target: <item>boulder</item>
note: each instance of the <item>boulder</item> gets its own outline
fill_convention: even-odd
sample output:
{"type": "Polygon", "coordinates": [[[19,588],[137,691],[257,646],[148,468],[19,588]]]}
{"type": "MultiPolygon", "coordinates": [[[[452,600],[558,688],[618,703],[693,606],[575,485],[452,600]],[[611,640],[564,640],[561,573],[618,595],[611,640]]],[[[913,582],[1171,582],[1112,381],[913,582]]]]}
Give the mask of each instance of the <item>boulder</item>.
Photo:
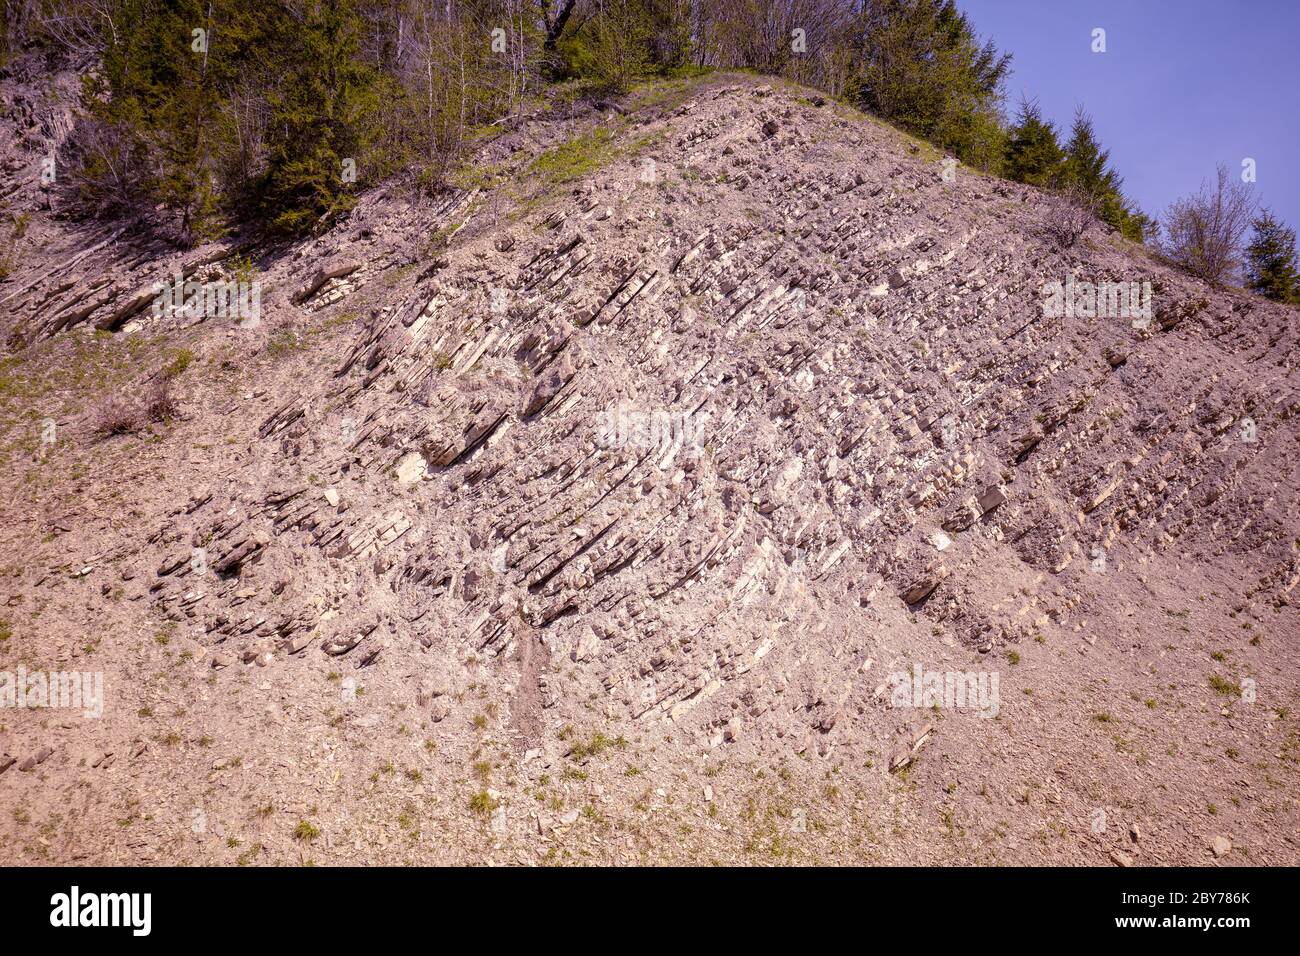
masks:
{"type": "Polygon", "coordinates": [[[311,280],[296,293],[291,300],[296,305],[303,303],[323,287],[331,279],[348,276],[360,268],[360,263],[344,258],[330,259],[316,271],[311,280]]]}

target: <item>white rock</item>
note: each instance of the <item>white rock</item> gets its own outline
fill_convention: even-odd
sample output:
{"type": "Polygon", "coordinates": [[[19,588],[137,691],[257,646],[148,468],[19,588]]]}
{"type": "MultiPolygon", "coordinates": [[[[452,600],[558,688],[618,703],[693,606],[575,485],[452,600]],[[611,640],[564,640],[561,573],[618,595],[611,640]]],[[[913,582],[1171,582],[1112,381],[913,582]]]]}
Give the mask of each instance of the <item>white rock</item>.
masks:
{"type": "Polygon", "coordinates": [[[427,466],[427,462],[419,452],[409,452],[399,461],[396,467],[397,480],[400,484],[409,485],[417,482],[422,478],[427,466]]]}

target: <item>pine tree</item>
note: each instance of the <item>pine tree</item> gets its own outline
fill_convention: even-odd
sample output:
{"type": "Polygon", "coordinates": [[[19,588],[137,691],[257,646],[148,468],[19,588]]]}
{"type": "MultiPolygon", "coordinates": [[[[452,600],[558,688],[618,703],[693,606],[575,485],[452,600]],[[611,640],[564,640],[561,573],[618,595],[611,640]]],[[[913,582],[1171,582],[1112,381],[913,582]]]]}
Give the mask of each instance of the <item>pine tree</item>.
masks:
{"type": "Polygon", "coordinates": [[[862,73],[859,101],[867,109],[956,154],[966,164],[993,170],[1002,162],[1004,134],[998,113],[1002,84],[1010,69],[1011,55],[998,53],[991,41],[981,45],[968,18],[958,10],[953,0],[866,0],[859,19],[860,53],[862,73]]]}
{"type": "Polygon", "coordinates": [[[1066,192],[1075,196],[1094,210],[1100,219],[1133,241],[1141,242],[1154,231],[1154,221],[1128,203],[1122,192],[1122,179],[1109,164],[1109,151],[1101,148],[1090,115],[1080,106],[1076,110],[1069,141],[1065,148],[1065,156],[1060,183],[1066,192]]]}
{"type": "Polygon", "coordinates": [[[158,198],[180,216],[180,238],[184,246],[220,233],[217,190],[212,169],[213,146],[209,132],[217,106],[215,86],[224,61],[212,54],[211,44],[217,41],[220,28],[214,17],[213,3],[199,0],[182,0],[155,13],[146,23],[156,31],[161,57],[154,62],[153,80],[161,96],[154,122],[153,153],[162,160],[156,187],[158,198]]]}
{"type": "Polygon", "coordinates": [[[1015,124],[1009,129],[1003,173],[1012,180],[1042,187],[1054,186],[1062,172],[1065,155],[1058,141],[1054,124],[1043,119],[1037,102],[1022,98],[1015,124]]]}
{"type": "Polygon", "coordinates": [[[179,0],[166,4],[144,0],[126,0],[115,28],[108,28],[102,69],[86,81],[84,102],[92,117],[117,131],[120,156],[96,158],[118,166],[140,165],[131,182],[135,195],[128,198],[139,205],[160,204],[179,218],[179,240],[185,245],[216,230],[215,191],[205,130],[215,104],[214,85],[219,75],[219,61],[210,63],[208,43],[215,27],[212,7],[199,0],[179,0]]]}
{"type": "Polygon", "coordinates": [[[1066,152],[1064,179],[1067,184],[1076,188],[1100,206],[1119,191],[1118,176],[1108,167],[1109,151],[1101,148],[1090,116],[1080,106],[1076,111],[1066,152]]]}
{"type": "Polygon", "coordinates": [[[360,19],[351,0],[316,0],[294,32],[284,84],[270,96],[272,114],[263,195],[265,213],[274,231],[294,235],[306,233],[350,208],[355,200],[352,183],[344,178],[345,168],[356,169],[358,180],[364,176],[366,155],[375,137],[372,119],[379,111],[379,78],[375,70],[358,57],[360,19]]]}
{"type": "Polygon", "coordinates": [[[1300,303],[1300,275],[1297,270],[1296,232],[1274,217],[1266,208],[1253,221],[1253,237],[1246,249],[1245,273],[1246,287],[1268,298],[1289,303],[1300,303]]]}
{"type": "Polygon", "coordinates": [[[79,37],[99,31],[95,41],[102,49],[101,66],[83,79],[83,105],[89,121],[71,138],[74,183],[84,204],[96,211],[143,214],[158,206],[172,217],[177,239],[184,246],[222,234],[239,190],[227,181],[228,157],[240,144],[224,130],[222,116],[232,88],[243,81],[256,57],[268,57],[275,46],[274,16],[251,0],[118,0],[107,16],[90,18],[77,28],[79,37]]]}

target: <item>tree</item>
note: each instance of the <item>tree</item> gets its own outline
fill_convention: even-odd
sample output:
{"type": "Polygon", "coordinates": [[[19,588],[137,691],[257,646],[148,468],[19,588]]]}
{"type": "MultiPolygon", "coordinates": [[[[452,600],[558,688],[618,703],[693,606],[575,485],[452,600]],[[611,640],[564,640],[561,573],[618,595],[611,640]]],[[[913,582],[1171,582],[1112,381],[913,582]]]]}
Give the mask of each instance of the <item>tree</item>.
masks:
{"type": "Polygon", "coordinates": [[[89,5],[65,24],[80,23],[68,36],[84,38],[87,31],[99,30],[100,68],[83,79],[83,104],[89,121],[71,140],[74,168],[72,179],[82,200],[95,209],[106,207],[116,212],[137,211],[157,204],[176,216],[179,242],[186,245],[219,232],[218,191],[213,165],[214,144],[208,130],[217,107],[217,86],[235,69],[233,49],[221,39],[230,14],[213,0],[123,0],[110,10],[107,4],[89,5]],[[209,55],[218,41],[225,45],[221,56],[209,55]]]}
{"type": "Polygon", "coordinates": [[[344,159],[363,177],[367,153],[375,137],[373,119],[380,110],[379,77],[375,70],[358,57],[360,22],[352,0],[317,0],[290,35],[284,85],[270,94],[271,114],[267,167],[262,195],[265,213],[274,231],[302,235],[351,207],[355,196],[344,174],[344,159]]]}
{"type": "Polygon", "coordinates": [[[1266,208],[1253,221],[1253,235],[1245,254],[1245,286],[1270,299],[1290,303],[1300,303],[1300,274],[1297,269],[1296,232],[1274,217],[1266,208]]]}
{"type": "Polygon", "coordinates": [[[1058,182],[1061,187],[1094,209],[1100,219],[1133,241],[1141,242],[1154,231],[1154,222],[1125,199],[1122,190],[1123,180],[1109,164],[1109,151],[1101,147],[1090,115],[1080,105],[1075,112],[1070,139],[1065,148],[1065,159],[1058,182]]]}
{"type": "Polygon", "coordinates": [[[957,10],[954,0],[864,0],[859,22],[860,50],[863,74],[858,98],[865,108],[952,152],[964,162],[985,169],[997,169],[1003,154],[1003,132],[998,111],[1002,84],[1010,69],[1011,55],[999,53],[991,40],[981,46],[966,15],[957,10]]]}
{"type": "Polygon", "coordinates": [[[1234,181],[1225,165],[1219,164],[1214,186],[1203,183],[1196,195],[1173,202],[1163,217],[1165,236],[1162,246],[1165,253],[1183,269],[1211,283],[1220,284],[1234,277],[1241,264],[1242,240],[1254,214],[1255,201],[1248,187],[1244,183],[1234,181]]]}
{"type": "Polygon", "coordinates": [[[545,28],[544,50],[550,51],[554,50],[560,37],[563,33],[576,5],[577,0],[557,0],[556,9],[552,14],[552,0],[539,0],[545,28]]]}
{"type": "Polygon", "coordinates": [[[1075,112],[1070,139],[1065,150],[1064,180],[1099,202],[1118,191],[1119,185],[1118,176],[1108,167],[1109,151],[1102,149],[1096,135],[1091,117],[1080,105],[1075,112]]]}
{"type": "Polygon", "coordinates": [[[655,66],[664,71],[672,71],[680,68],[688,62],[692,51],[692,0],[646,0],[646,10],[650,23],[650,35],[649,40],[651,59],[655,66]]]}
{"type": "Polygon", "coordinates": [[[1058,141],[1054,123],[1044,120],[1036,102],[1022,97],[1016,121],[1008,132],[1003,174],[1012,180],[1042,187],[1053,187],[1061,176],[1065,155],[1058,141]]]}
{"type": "Polygon", "coordinates": [[[650,12],[650,0],[601,0],[600,5],[577,27],[560,47],[568,62],[570,71],[577,76],[592,80],[599,89],[610,92],[625,92],[637,77],[648,71],[651,65],[651,41],[653,34],[650,12]]]}

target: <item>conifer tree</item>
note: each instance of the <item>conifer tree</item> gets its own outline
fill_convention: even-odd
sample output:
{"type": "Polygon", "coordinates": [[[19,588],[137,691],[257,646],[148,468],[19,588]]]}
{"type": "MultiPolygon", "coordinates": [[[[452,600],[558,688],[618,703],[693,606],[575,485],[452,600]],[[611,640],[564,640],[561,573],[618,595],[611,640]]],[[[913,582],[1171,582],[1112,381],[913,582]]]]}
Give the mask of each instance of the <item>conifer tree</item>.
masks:
{"type": "Polygon", "coordinates": [[[1122,192],[1122,179],[1109,164],[1109,151],[1102,148],[1089,114],[1080,106],[1076,110],[1069,141],[1065,148],[1065,156],[1060,183],[1067,192],[1078,197],[1092,208],[1101,220],[1119,231],[1127,238],[1140,242],[1153,231],[1154,221],[1129,204],[1122,192]]]}
{"type": "Polygon", "coordinates": [[[968,18],[958,10],[953,0],[868,0],[863,4],[858,33],[861,38],[862,80],[859,99],[867,109],[955,153],[964,162],[984,169],[995,170],[1002,159],[1004,134],[997,113],[1003,81],[1010,70],[1011,55],[998,53],[991,40],[981,45],[968,18]]]}
{"type": "Polygon", "coordinates": [[[317,0],[308,7],[304,21],[295,24],[287,52],[287,74],[281,87],[270,96],[271,120],[263,201],[273,230],[287,234],[303,234],[349,208],[355,200],[354,185],[344,173],[355,169],[358,182],[364,177],[367,154],[375,135],[373,119],[379,112],[379,79],[375,70],[359,58],[359,18],[352,0],[317,0]]]}
{"type": "Polygon", "coordinates": [[[220,31],[221,14],[210,0],[177,0],[168,4],[151,0],[126,0],[121,6],[120,19],[107,34],[101,70],[86,78],[83,101],[92,117],[116,131],[117,155],[96,154],[92,160],[119,167],[120,181],[131,183],[132,196],[126,198],[140,204],[160,204],[178,217],[179,239],[184,245],[213,234],[217,228],[217,189],[212,176],[212,145],[208,132],[217,103],[216,88],[229,62],[213,54],[212,45],[220,31]]]}
{"type": "Polygon", "coordinates": [[[1253,236],[1246,249],[1244,273],[1247,287],[1270,299],[1290,303],[1300,303],[1300,274],[1297,270],[1296,232],[1274,217],[1266,208],[1253,221],[1253,236]]]}
{"type": "Polygon", "coordinates": [[[1043,118],[1037,102],[1022,98],[1016,121],[1009,130],[1003,171],[1004,175],[1013,180],[1041,187],[1053,187],[1061,175],[1065,155],[1058,141],[1055,125],[1043,118]]]}

